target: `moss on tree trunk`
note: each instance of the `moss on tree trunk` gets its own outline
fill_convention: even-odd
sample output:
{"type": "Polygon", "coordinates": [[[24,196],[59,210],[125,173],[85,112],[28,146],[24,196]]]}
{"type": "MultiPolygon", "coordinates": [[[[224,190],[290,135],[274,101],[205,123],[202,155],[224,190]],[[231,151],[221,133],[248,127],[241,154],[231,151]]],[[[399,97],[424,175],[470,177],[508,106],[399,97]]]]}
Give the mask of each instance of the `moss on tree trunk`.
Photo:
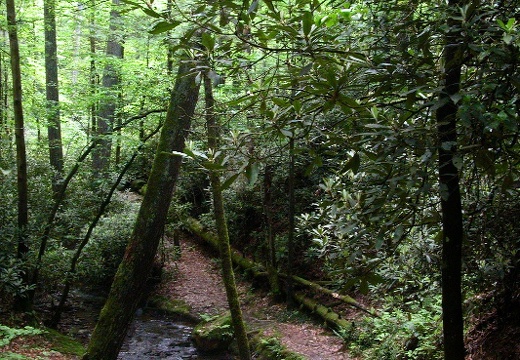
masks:
{"type": "MultiPolygon", "coordinates": [[[[214,207],[214,212],[218,236],[218,242],[222,267],[222,275],[227,297],[228,303],[230,309],[233,328],[238,347],[241,360],[247,360],[251,359],[248,337],[241,311],[238,294],[235,281],[231,251],[229,240],[229,236],[225,214],[219,172],[210,169],[210,181],[214,207]]],[[[205,88],[206,111],[208,135],[208,147],[216,149],[218,145],[218,126],[213,111],[214,103],[211,80],[206,76],[204,80],[205,88]]]]}
{"type": "Polygon", "coordinates": [[[185,144],[185,140],[198,97],[199,87],[195,80],[194,68],[196,63],[190,60],[185,60],[180,63],[177,79],[172,93],[169,107],[161,135],[153,165],[148,182],[148,189],[143,199],[133,233],[126,249],[124,257],[115,277],[106,303],[101,312],[99,320],[92,335],[84,360],[115,360],[122,345],[129,325],[143,293],[152,265],[163,230],[175,183],[177,179],[182,159],[178,156],[171,156],[172,151],[183,151],[185,144]]]}

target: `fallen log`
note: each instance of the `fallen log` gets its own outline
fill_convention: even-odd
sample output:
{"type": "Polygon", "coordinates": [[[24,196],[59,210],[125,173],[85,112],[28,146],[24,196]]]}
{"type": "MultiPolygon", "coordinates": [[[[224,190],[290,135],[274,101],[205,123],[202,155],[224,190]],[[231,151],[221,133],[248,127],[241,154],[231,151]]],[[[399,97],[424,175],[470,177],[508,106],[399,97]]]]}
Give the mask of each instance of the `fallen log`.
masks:
{"type": "MultiPolygon", "coordinates": [[[[341,318],[341,316],[329,308],[323,305],[299,292],[295,292],[293,295],[294,300],[309,311],[317,315],[332,328],[347,328],[350,323],[346,320],[341,318]]],[[[328,295],[358,309],[372,316],[378,316],[364,307],[348,295],[342,295],[325,288],[320,285],[297,276],[292,276],[292,279],[299,284],[320,293],[328,295]]],[[[252,277],[257,278],[266,279],[268,275],[264,266],[246,258],[233,248],[231,252],[233,262],[243,270],[251,274],[252,277]]],[[[204,229],[202,225],[195,219],[190,217],[183,220],[186,229],[203,240],[208,244],[216,251],[218,251],[218,239],[216,235],[204,229]]],[[[278,276],[287,278],[287,274],[278,274],[278,276]]]]}
{"type": "MultiPolygon", "coordinates": [[[[347,295],[343,295],[326,288],[318,284],[294,275],[291,278],[297,283],[304,286],[309,288],[319,293],[325,294],[344,303],[356,308],[372,316],[379,317],[374,311],[367,309],[360,304],[353,298],[347,295]]],[[[279,273],[279,277],[287,278],[287,274],[279,273]]]]}
{"type": "Polygon", "coordinates": [[[307,297],[303,294],[298,292],[294,292],[293,295],[294,300],[305,308],[312,313],[318,316],[331,328],[336,330],[343,329],[348,329],[350,325],[350,322],[344,319],[338,314],[329,308],[319,303],[315,300],[311,298],[307,297]]]}
{"type": "MultiPolygon", "coordinates": [[[[190,217],[183,220],[184,225],[189,231],[203,239],[206,243],[212,247],[218,254],[219,251],[219,243],[218,237],[214,233],[204,230],[203,226],[195,219],[190,217]]],[[[254,277],[267,277],[267,273],[265,269],[262,265],[256,263],[248,259],[243,256],[237,251],[235,249],[231,249],[231,255],[233,263],[238,266],[243,270],[250,273],[254,277]]]]}

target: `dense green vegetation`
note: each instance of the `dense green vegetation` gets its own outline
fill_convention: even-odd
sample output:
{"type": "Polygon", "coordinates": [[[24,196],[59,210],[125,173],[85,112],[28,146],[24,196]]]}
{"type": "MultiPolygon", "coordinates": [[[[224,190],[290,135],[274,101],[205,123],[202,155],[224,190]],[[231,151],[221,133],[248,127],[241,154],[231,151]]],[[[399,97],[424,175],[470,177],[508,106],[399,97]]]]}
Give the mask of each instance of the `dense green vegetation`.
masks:
{"type": "MultiPolygon", "coordinates": [[[[161,236],[179,231],[186,216],[197,217],[206,228],[229,238],[231,246],[267,268],[273,293],[279,297],[297,288],[290,274],[313,280],[340,294],[364,297],[380,316],[358,315],[349,328],[335,329],[349,351],[365,359],[464,359],[464,345],[471,355],[508,357],[492,345],[503,334],[519,334],[520,268],[519,188],[520,38],[517,1],[320,1],[314,0],[258,1],[214,1],[190,0],[159,2],[135,0],[70,2],[17,0],[1,10],[0,95],[0,309],[2,316],[14,310],[40,318],[41,305],[51,302],[58,308],[50,323],[56,327],[70,288],[107,293],[124,255],[126,261],[146,252],[145,270],[149,271],[161,236]],[[490,333],[475,351],[476,329],[490,333]],[[57,54],[53,53],[52,29],[55,25],[57,54]],[[15,43],[19,43],[20,69],[16,65],[15,43]],[[132,192],[145,194],[142,208],[132,192]],[[173,88],[188,78],[194,86],[173,88]],[[179,181],[174,168],[183,160],[179,181]],[[201,84],[206,84],[205,94],[197,95],[201,84]]],[[[115,279],[131,274],[135,267],[124,263],[115,279]]],[[[114,285],[110,297],[125,301],[114,285]]],[[[137,305],[128,303],[128,319],[137,305]]],[[[108,309],[105,323],[112,323],[108,309]]]]}

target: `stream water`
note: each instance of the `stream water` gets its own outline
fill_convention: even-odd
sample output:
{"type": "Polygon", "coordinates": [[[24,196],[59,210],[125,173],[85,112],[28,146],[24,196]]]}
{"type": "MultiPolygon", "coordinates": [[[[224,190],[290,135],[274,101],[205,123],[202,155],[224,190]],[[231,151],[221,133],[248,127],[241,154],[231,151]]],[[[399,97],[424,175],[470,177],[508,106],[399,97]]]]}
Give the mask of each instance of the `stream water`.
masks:
{"type": "Polygon", "coordinates": [[[230,355],[226,354],[211,355],[199,353],[192,343],[191,336],[193,326],[189,323],[170,318],[159,313],[152,312],[136,316],[128,332],[127,337],[120,353],[118,359],[123,360],[151,360],[155,359],[176,360],[186,359],[223,360],[230,360],[234,358],[230,355]]]}

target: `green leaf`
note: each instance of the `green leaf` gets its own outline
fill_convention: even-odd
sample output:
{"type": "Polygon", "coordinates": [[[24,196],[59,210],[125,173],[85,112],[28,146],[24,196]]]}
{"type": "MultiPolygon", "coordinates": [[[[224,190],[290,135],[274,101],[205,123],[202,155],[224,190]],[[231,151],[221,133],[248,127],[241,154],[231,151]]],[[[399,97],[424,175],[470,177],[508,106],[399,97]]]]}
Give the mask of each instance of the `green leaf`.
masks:
{"type": "Polygon", "coordinates": [[[224,181],[224,183],[222,183],[220,188],[221,190],[222,191],[230,187],[238,177],[240,174],[241,173],[236,173],[234,174],[224,181]]]}
{"type": "Polygon", "coordinates": [[[189,158],[193,159],[193,157],[183,152],[173,151],[170,153],[174,156],[180,156],[184,158],[189,158]]]}
{"type": "Polygon", "coordinates": [[[313,62],[312,62],[302,67],[302,68],[299,73],[299,76],[303,76],[308,74],[312,68],[313,66],[313,62]]]}
{"type": "Polygon", "coordinates": [[[174,21],[170,22],[164,21],[160,21],[155,24],[148,32],[151,34],[159,34],[173,29],[179,25],[181,23],[178,21],[174,21]]]}
{"type": "Polygon", "coordinates": [[[157,18],[162,18],[162,15],[153,10],[149,8],[146,8],[142,7],[141,10],[146,14],[152,17],[157,18]]]}
{"type": "Polygon", "coordinates": [[[293,132],[289,130],[284,129],[280,129],[280,131],[285,137],[289,137],[289,138],[293,137],[293,132]]]}
{"type": "Polygon", "coordinates": [[[256,182],[257,181],[260,168],[258,163],[249,163],[247,167],[246,168],[246,177],[247,177],[249,181],[249,185],[253,186],[256,182]]]}
{"type": "Polygon", "coordinates": [[[212,161],[205,161],[201,164],[205,169],[210,170],[217,171],[225,169],[225,167],[218,163],[216,163],[212,161]]]}
{"type": "Polygon", "coordinates": [[[202,45],[208,49],[210,51],[212,51],[214,49],[215,45],[215,40],[213,36],[209,33],[205,32],[202,35],[202,40],[201,38],[202,45]]]}
{"type": "Polygon", "coordinates": [[[360,158],[359,153],[355,153],[352,157],[346,164],[343,170],[343,171],[352,170],[352,171],[355,175],[358,171],[360,166],[360,158]]]}
{"type": "Polygon", "coordinates": [[[258,2],[259,2],[258,0],[254,0],[251,4],[247,12],[248,15],[255,13],[258,7],[258,2]]]}
{"type": "Polygon", "coordinates": [[[302,26],[303,32],[305,36],[308,36],[311,31],[312,27],[314,23],[314,19],[312,13],[307,11],[305,12],[304,13],[302,19],[302,26]]]}

